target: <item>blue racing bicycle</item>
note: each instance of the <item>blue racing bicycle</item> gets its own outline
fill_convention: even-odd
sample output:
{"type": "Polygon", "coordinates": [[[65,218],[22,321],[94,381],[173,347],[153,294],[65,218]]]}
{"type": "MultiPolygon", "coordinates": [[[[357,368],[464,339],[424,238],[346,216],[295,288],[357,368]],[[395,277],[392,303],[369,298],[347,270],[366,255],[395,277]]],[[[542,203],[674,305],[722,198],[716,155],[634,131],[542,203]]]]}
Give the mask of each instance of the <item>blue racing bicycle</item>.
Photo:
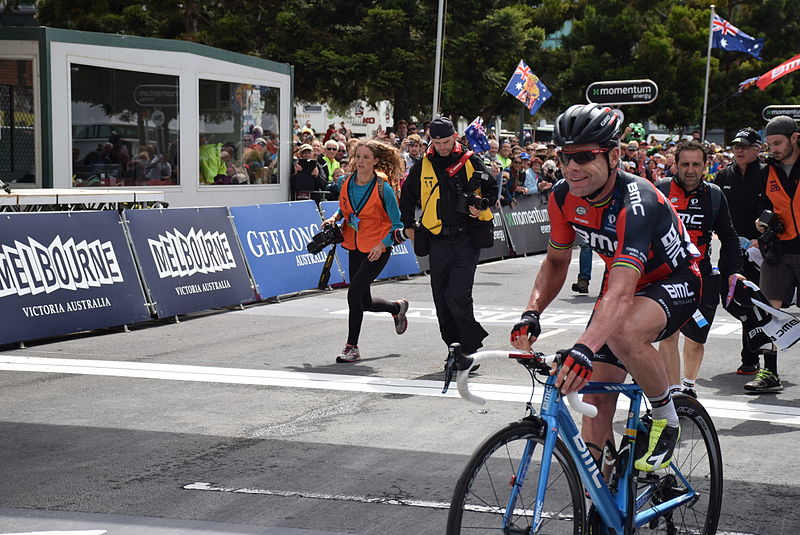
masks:
{"type": "MultiPolygon", "coordinates": [[[[523,365],[530,373],[534,388],[537,382],[545,386],[539,415],[528,400],[526,417],[508,425],[488,438],[476,449],[460,477],[453,494],[447,522],[446,535],[477,534],[528,535],[541,534],[596,535],[600,534],[629,535],[639,533],[712,535],[716,532],[721,506],[723,479],[719,441],[711,418],[696,398],[680,395],[674,398],[681,425],[681,436],[670,467],[653,473],[639,472],[633,467],[637,440],[647,440],[647,431],[641,419],[643,392],[637,384],[588,383],[581,393],[617,393],[626,396],[630,402],[625,428],[618,448],[605,448],[602,472],[591,455],[557,388],[551,371],[560,365],[559,357],[485,350],[465,357],[457,344],[453,344],[448,359],[444,392],[456,372],[459,394],[466,399],[482,404],[484,400],[469,391],[469,370],[488,359],[511,358],[523,365]]],[[[589,416],[596,414],[596,407],[583,403],[575,393],[565,396],[573,409],[589,416]]]]}

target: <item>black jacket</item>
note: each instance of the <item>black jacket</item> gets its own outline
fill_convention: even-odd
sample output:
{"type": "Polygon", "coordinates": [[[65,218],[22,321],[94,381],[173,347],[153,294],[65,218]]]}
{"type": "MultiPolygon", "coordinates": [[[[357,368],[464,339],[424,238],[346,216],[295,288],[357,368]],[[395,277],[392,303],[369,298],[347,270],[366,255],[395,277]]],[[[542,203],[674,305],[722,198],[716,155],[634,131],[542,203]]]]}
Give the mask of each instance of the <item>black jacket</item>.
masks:
{"type": "Polygon", "coordinates": [[[760,234],[757,230],[754,223],[761,213],[759,209],[760,197],[764,190],[764,181],[765,166],[756,160],[747,165],[744,176],[739,167],[735,162],[719,171],[715,180],[716,184],[720,187],[728,202],[732,222],[737,234],[752,240],[757,238],[760,234]]]}
{"type": "MultiPolygon", "coordinates": [[[[452,153],[446,157],[442,157],[435,152],[430,158],[439,183],[439,201],[437,207],[426,207],[427,210],[436,209],[440,220],[444,226],[458,226],[471,223],[474,219],[467,214],[456,211],[456,204],[458,200],[459,190],[463,192],[468,191],[467,185],[466,166],[462,167],[451,180],[445,168],[457,163],[463,153],[452,153]]],[[[422,158],[413,165],[402,187],[400,202],[401,219],[405,228],[413,228],[415,219],[415,208],[420,204],[422,158]]],[[[485,176],[487,180],[477,180],[483,197],[488,199],[490,207],[495,205],[498,197],[498,189],[497,182],[486,169],[480,156],[474,153],[469,159],[477,175],[485,176]]]]}

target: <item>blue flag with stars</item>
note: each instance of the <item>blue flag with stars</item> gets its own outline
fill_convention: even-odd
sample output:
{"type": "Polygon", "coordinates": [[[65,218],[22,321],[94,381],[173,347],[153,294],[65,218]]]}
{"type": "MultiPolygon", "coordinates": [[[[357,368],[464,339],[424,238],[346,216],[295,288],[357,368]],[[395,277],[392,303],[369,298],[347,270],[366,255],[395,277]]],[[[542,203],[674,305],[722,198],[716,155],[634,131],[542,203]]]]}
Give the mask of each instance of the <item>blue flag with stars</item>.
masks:
{"type": "Polygon", "coordinates": [[[712,48],[720,48],[729,51],[738,51],[747,53],[759,60],[761,59],[760,54],[766,39],[762,38],[756,39],[743,32],[724,19],[715,14],[712,21],[712,48]]]}
{"type": "Polygon", "coordinates": [[[552,95],[550,91],[522,60],[521,60],[504,90],[509,93],[524,104],[530,111],[530,115],[534,115],[544,102],[552,95]]]}
{"type": "Polygon", "coordinates": [[[472,150],[477,153],[481,153],[489,150],[490,146],[488,138],[485,131],[482,118],[479,116],[466,128],[465,135],[469,143],[472,150]]]}

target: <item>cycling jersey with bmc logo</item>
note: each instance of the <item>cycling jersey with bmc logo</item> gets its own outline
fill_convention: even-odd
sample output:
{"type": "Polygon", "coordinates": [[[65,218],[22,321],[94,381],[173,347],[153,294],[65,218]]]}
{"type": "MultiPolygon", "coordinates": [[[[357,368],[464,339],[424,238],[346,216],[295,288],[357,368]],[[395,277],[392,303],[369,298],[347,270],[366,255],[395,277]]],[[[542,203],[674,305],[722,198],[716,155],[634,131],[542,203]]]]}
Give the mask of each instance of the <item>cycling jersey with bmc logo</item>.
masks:
{"type": "Polygon", "coordinates": [[[699,252],[691,242],[689,235],[674,209],[652,183],[637,176],[618,170],[614,187],[607,197],[597,202],[591,202],[569,193],[568,185],[564,180],[554,186],[548,206],[551,228],[549,245],[557,249],[571,248],[577,234],[598,253],[605,262],[607,271],[616,266],[624,266],[637,270],[640,275],[636,290],[640,290],[652,282],[667,278],[673,273],[691,266],[699,252]]]}

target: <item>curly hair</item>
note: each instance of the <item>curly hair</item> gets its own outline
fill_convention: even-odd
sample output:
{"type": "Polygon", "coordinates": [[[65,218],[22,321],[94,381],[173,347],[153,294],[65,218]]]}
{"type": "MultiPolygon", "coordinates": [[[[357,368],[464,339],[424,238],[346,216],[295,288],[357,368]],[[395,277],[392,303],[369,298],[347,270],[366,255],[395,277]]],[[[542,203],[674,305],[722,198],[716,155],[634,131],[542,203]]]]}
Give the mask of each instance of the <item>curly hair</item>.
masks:
{"type": "Polygon", "coordinates": [[[369,139],[361,138],[355,145],[352,150],[349,165],[349,172],[356,172],[356,164],[354,156],[356,151],[363,146],[367,147],[378,161],[375,165],[375,169],[386,174],[391,184],[395,189],[404,173],[404,163],[398,149],[386,143],[373,139],[369,139]]]}

